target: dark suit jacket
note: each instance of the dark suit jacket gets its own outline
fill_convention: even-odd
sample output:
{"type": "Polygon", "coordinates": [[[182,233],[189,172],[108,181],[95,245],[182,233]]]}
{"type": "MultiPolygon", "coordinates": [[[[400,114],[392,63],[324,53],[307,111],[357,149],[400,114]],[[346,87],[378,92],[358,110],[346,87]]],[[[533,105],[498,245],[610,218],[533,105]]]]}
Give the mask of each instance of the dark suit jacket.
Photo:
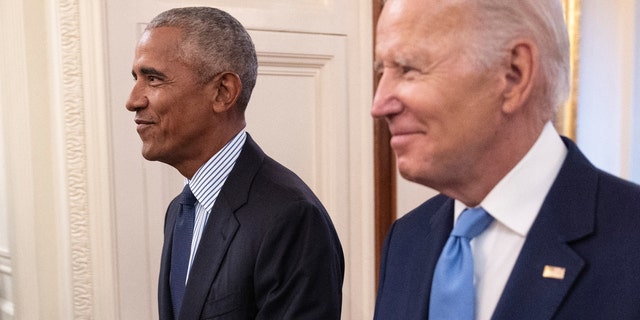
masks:
{"type": "MultiPolygon", "coordinates": [[[[640,187],[596,169],[568,139],[563,139],[569,150],[568,155],[529,233],[513,270],[505,270],[510,276],[491,319],[600,319],[640,319],[640,187]],[[563,280],[543,278],[544,265],[564,267],[567,271],[563,280]]],[[[387,236],[381,261],[378,293],[374,318],[382,320],[397,319],[407,320],[428,318],[428,308],[433,272],[441,251],[451,231],[453,222],[453,199],[440,195],[426,202],[394,223],[387,236]]]]}
{"type": "MultiPolygon", "coordinates": [[[[341,311],[341,293],[344,271],[344,258],[337,234],[325,209],[309,188],[293,173],[264,154],[251,137],[247,135],[247,140],[236,163],[215,203],[205,229],[190,272],[179,320],[202,319],[339,319],[341,311]]],[[[173,319],[169,281],[172,234],[179,205],[174,198],[169,206],[165,218],[165,234],[159,279],[159,315],[162,320],[173,319]]]]}

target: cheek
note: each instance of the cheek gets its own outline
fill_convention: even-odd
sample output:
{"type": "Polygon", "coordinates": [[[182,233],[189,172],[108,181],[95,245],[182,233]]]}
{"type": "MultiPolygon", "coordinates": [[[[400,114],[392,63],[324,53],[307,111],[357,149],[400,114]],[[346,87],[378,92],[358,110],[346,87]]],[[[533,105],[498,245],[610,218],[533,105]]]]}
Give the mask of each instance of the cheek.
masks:
{"type": "Polygon", "coordinates": [[[398,90],[398,95],[400,100],[411,109],[413,113],[420,117],[433,118],[443,113],[452,111],[451,101],[461,95],[450,87],[452,86],[435,79],[425,79],[425,80],[406,83],[398,90]]]}
{"type": "Polygon", "coordinates": [[[182,126],[188,126],[190,115],[194,112],[193,108],[190,104],[189,96],[185,95],[170,95],[158,100],[157,108],[154,111],[157,116],[161,118],[165,128],[173,128],[178,129],[182,126]]]}
{"type": "Polygon", "coordinates": [[[405,82],[398,86],[397,90],[397,94],[401,99],[411,101],[418,101],[423,100],[432,95],[432,91],[433,87],[429,85],[427,81],[414,81],[410,82],[405,82]]]}

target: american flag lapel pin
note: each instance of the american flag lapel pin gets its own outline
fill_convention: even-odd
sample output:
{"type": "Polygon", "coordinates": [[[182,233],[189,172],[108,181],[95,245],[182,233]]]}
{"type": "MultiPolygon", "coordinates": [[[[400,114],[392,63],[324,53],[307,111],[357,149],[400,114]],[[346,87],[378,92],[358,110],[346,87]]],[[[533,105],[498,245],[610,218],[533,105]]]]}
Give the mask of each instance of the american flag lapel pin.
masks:
{"type": "Polygon", "coordinates": [[[564,279],[566,270],[564,267],[561,267],[549,265],[545,265],[544,267],[543,274],[542,273],[543,278],[562,280],[564,279]]]}

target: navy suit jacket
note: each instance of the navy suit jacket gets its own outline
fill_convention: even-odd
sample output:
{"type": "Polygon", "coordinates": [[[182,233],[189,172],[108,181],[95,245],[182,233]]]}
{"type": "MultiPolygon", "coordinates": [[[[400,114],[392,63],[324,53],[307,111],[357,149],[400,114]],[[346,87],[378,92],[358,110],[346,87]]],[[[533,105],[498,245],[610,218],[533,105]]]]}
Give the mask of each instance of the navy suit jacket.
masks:
{"type": "MultiPolygon", "coordinates": [[[[341,292],[344,273],[344,258],[337,234],[325,209],[309,188],[293,173],[264,154],[251,137],[247,135],[247,140],[235,165],[224,185],[215,203],[200,242],[189,276],[179,320],[212,319],[339,319],[341,311],[341,292]]],[[[159,315],[162,320],[174,320],[169,285],[172,234],[179,205],[175,198],[169,206],[165,218],[165,234],[159,278],[159,315]]]]}
{"type": "MultiPolygon", "coordinates": [[[[513,270],[505,270],[510,276],[491,319],[599,319],[640,319],[640,186],[612,176],[594,167],[570,140],[564,139],[569,152],[528,234],[513,270]],[[542,277],[545,265],[562,267],[567,269],[563,280],[542,277]]],[[[433,272],[442,249],[452,229],[454,200],[440,194],[426,202],[394,223],[387,236],[382,255],[375,318],[381,320],[398,319],[407,320],[428,318],[428,309],[433,272]]]]}

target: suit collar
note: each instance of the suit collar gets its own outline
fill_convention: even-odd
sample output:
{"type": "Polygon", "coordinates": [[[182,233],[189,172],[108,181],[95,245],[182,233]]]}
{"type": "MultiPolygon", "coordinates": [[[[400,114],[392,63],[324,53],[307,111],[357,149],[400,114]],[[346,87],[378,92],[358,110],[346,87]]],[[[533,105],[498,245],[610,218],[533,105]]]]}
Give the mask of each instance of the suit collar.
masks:
{"type": "Polygon", "coordinates": [[[569,151],[561,169],[545,200],[541,209],[529,233],[493,315],[493,319],[551,319],[569,290],[584,268],[585,262],[572,248],[572,243],[593,233],[595,221],[595,208],[598,173],[570,139],[562,138],[569,151]],[[542,277],[545,266],[559,267],[564,269],[565,273],[561,280],[553,277],[542,277]]]}
{"type": "MultiPolygon", "coordinates": [[[[454,204],[455,200],[451,198],[446,198],[442,205],[435,214],[431,216],[429,226],[430,229],[428,234],[430,238],[432,238],[440,240],[444,239],[443,246],[448,238],[453,228],[453,220],[454,204]]],[[[437,251],[438,256],[441,254],[437,251]]]]}
{"type": "MultiPolygon", "coordinates": [[[[255,142],[247,132],[246,141],[242,151],[236,162],[235,166],[221,190],[220,198],[226,199],[228,207],[234,211],[246,202],[248,198],[252,180],[262,164],[266,156],[259,146],[255,142]]],[[[217,208],[214,205],[214,210],[217,208]]]]}
{"type": "Polygon", "coordinates": [[[204,211],[211,212],[213,206],[223,186],[236,163],[246,141],[246,131],[243,129],[238,133],[196,171],[192,178],[188,182],[190,188],[204,211]]]}

